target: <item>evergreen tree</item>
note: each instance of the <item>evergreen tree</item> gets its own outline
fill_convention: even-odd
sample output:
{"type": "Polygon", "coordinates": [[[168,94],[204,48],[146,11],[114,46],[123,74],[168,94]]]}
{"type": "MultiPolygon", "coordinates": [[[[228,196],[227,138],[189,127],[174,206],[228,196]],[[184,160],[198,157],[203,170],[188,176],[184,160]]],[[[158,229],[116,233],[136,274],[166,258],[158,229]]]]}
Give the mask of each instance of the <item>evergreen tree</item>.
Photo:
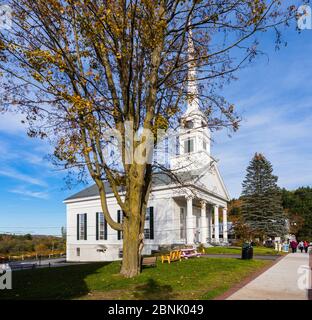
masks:
{"type": "Polygon", "coordinates": [[[249,165],[247,169],[247,174],[242,186],[243,186],[242,197],[243,202],[242,209],[242,215],[244,220],[250,227],[253,231],[254,235],[262,238],[263,239],[267,237],[282,236],[287,232],[286,227],[286,217],[283,210],[281,192],[277,184],[278,177],[273,175],[273,169],[271,163],[261,154],[256,153],[249,165]]]}

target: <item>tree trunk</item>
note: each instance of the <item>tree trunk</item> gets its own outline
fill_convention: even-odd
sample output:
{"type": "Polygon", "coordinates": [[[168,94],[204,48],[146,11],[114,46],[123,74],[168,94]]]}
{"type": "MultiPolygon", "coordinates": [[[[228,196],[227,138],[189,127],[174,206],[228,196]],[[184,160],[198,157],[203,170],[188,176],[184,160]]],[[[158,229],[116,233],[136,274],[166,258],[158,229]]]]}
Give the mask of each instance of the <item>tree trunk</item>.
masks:
{"type": "Polygon", "coordinates": [[[141,263],[141,255],[139,250],[140,242],[141,242],[140,235],[140,215],[137,211],[135,214],[128,216],[130,217],[125,217],[124,221],[123,238],[123,257],[121,270],[121,274],[128,278],[136,277],[140,273],[141,263]]]}

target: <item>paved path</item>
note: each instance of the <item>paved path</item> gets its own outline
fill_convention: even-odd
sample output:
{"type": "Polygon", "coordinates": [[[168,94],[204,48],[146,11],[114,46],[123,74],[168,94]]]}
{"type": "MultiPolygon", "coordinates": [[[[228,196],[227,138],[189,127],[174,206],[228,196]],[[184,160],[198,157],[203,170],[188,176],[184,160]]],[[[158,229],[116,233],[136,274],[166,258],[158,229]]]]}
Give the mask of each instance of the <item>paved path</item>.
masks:
{"type": "Polygon", "coordinates": [[[21,261],[10,262],[9,264],[12,270],[17,271],[27,269],[31,269],[31,265],[35,265],[35,270],[42,268],[53,267],[59,267],[82,264],[87,264],[84,262],[66,262],[66,258],[56,258],[52,259],[42,259],[40,263],[39,264],[39,260],[35,260],[21,261]]]}
{"type": "MultiPolygon", "coordinates": [[[[218,258],[232,258],[241,259],[241,255],[239,254],[206,254],[203,256],[207,257],[218,258]]],[[[279,258],[281,256],[279,255],[254,255],[253,257],[254,259],[265,260],[275,260],[279,258]]]]}
{"type": "Polygon", "coordinates": [[[290,253],[258,277],[236,292],[226,299],[231,300],[307,300],[307,295],[305,290],[300,290],[297,284],[298,278],[303,275],[297,273],[299,266],[308,266],[308,254],[302,253],[298,253],[292,254],[290,253]]]}

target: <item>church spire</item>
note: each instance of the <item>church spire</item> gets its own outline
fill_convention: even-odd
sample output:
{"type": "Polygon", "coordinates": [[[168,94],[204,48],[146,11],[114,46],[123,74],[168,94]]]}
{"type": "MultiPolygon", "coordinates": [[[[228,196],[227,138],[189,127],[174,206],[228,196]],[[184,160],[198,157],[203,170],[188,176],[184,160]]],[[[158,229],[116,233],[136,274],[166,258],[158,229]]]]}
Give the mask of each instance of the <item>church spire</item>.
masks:
{"type": "Polygon", "coordinates": [[[187,108],[185,113],[184,116],[192,115],[196,113],[200,112],[199,105],[198,89],[198,85],[196,80],[197,76],[196,70],[195,51],[194,44],[192,36],[192,31],[193,30],[189,29],[188,36],[188,57],[189,63],[188,61],[187,92],[187,108]]]}

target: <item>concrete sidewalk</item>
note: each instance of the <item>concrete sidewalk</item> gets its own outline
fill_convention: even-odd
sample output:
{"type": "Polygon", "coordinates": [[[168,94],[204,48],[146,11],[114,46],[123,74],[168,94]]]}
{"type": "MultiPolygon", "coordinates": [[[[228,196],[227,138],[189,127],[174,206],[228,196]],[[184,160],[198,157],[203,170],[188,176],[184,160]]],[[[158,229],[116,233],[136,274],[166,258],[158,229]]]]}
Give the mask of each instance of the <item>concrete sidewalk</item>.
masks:
{"type": "Polygon", "coordinates": [[[306,290],[299,290],[297,282],[302,275],[297,273],[300,266],[309,266],[309,255],[304,253],[296,253],[294,254],[290,253],[262,274],[242,288],[227,298],[227,300],[307,300],[307,295],[306,290]]]}

